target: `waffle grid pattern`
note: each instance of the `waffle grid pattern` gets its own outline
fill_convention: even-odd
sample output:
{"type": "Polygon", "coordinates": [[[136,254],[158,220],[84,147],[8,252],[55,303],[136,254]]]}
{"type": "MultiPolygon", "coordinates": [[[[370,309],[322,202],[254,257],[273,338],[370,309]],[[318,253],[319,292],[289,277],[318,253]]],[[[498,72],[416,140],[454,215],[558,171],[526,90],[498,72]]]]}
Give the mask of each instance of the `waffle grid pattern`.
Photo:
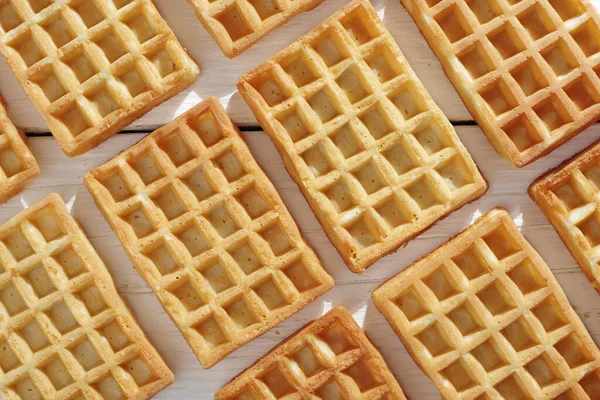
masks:
{"type": "Polygon", "coordinates": [[[488,399],[596,399],[600,389],[600,352],[545,263],[520,233],[515,223],[505,210],[496,209],[483,216],[463,232],[377,289],[373,294],[373,301],[386,318],[421,368],[430,378],[445,399],[483,398],[488,399]]]}
{"type": "Polygon", "coordinates": [[[483,194],[487,185],[453,128],[423,87],[368,1],[354,1],[324,21],[321,25],[239,80],[238,89],[281,154],[289,173],[299,186],[328,235],[352,271],[360,273],[382,256],[392,251],[448,213],[483,194]]]}
{"type": "Polygon", "coordinates": [[[572,159],[541,177],[530,186],[529,193],[551,223],[596,290],[600,292],[600,232],[600,144],[596,143],[572,159]]]}
{"type": "Polygon", "coordinates": [[[0,227],[0,373],[0,393],[5,400],[62,398],[75,399],[147,399],[174,381],[174,377],[160,356],[148,341],[116,291],[110,275],[57,194],[53,194],[29,208],[0,227]]]}
{"type": "Polygon", "coordinates": [[[553,150],[600,118],[600,16],[594,6],[587,0],[401,0],[425,36],[463,100],[497,151],[517,167],[522,167],[553,150]]]}
{"type": "Polygon", "coordinates": [[[245,143],[216,98],[210,98],[157,131],[117,157],[86,174],[85,183],[138,270],[153,290],[190,345],[205,368],[209,368],[233,351],[266,331],[304,307],[333,286],[333,280],[323,268],[315,253],[306,243],[270,181],[254,160],[245,143]]]}
{"type": "Polygon", "coordinates": [[[292,398],[350,399],[373,399],[406,400],[403,392],[380,354],[344,307],[338,306],[293,335],[217,392],[215,396],[216,400],[234,399],[239,400],[255,400],[287,397],[292,398]]]}
{"type": "Polygon", "coordinates": [[[24,134],[17,129],[7,115],[2,97],[0,97],[0,203],[5,202],[22,190],[27,183],[38,176],[40,172],[38,165],[33,155],[27,145],[27,139],[24,134]]]}
{"type": "Polygon", "coordinates": [[[146,112],[191,84],[199,76],[199,68],[181,46],[150,0],[5,0],[0,3],[0,50],[30,99],[39,111],[66,154],[72,156],[84,153],[116,133],[146,112]]]}
{"type": "Polygon", "coordinates": [[[268,33],[284,24],[293,17],[303,12],[308,11],[320,4],[324,0],[188,0],[200,21],[216,42],[225,56],[232,58],[237,56],[253,45],[268,33]]]}

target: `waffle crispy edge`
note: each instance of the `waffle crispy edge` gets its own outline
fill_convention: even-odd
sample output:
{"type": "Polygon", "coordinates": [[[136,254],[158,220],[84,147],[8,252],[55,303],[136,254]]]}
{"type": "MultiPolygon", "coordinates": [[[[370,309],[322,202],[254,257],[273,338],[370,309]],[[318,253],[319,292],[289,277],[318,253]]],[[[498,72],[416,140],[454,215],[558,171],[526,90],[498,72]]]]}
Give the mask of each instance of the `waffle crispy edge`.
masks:
{"type": "MultiPolygon", "coordinates": [[[[579,230],[576,226],[569,226],[563,221],[569,217],[564,215],[569,213],[561,199],[557,197],[554,191],[562,187],[568,186],[572,174],[582,175],[581,170],[598,163],[600,155],[600,143],[595,143],[553,169],[547,172],[535,180],[528,188],[528,192],[532,200],[536,203],[553,227],[596,291],[600,292],[600,272],[598,266],[585,253],[592,252],[591,245],[584,235],[580,235],[572,231],[579,230]]],[[[580,219],[580,223],[586,221],[580,219]]]]}
{"type": "MultiPolygon", "coordinates": [[[[317,335],[336,324],[340,325],[346,332],[350,332],[351,340],[355,342],[355,347],[360,347],[365,354],[361,357],[370,360],[384,382],[378,382],[378,385],[371,382],[372,386],[367,388],[364,392],[370,392],[369,396],[378,397],[387,394],[388,398],[397,400],[406,399],[399,385],[386,364],[381,354],[368,338],[362,328],[358,326],[353,318],[346,308],[342,306],[337,306],[321,317],[307,324],[291,335],[220,389],[215,395],[215,400],[223,400],[237,398],[256,379],[270,369],[270,364],[277,364],[281,359],[291,355],[293,351],[300,349],[307,336],[317,335]],[[378,386],[388,386],[387,393],[377,389],[372,390],[378,386]]],[[[320,389],[306,385],[302,391],[316,391],[320,389]]],[[[322,385],[327,383],[329,379],[318,378],[317,383],[322,385]]],[[[255,384],[254,387],[265,387],[265,385],[255,384]]],[[[293,387],[289,390],[298,389],[297,387],[293,387]]],[[[258,396],[257,400],[263,398],[258,396]]]]}
{"type": "MultiPolygon", "coordinates": [[[[93,395],[88,385],[93,386],[97,391],[111,390],[110,385],[104,386],[111,377],[113,385],[116,381],[112,370],[120,369],[119,376],[121,380],[126,368],[131,372],[129,387],[136,378],[131,378],[137,373],[142,373],[136,376],[148,380],[141,385],[137,385],[137,393],[128,398],[140,400],[150,398],[173,382],[175,377],[140,327],[128,306],[117,292],[111,275],[85,235],[80,225],[73,219],[61,197],[54,192],[0,226],[0,231],[3,236],[21,226],[24,221],[33,224],[38,222],[30,222],[42,211],[50,208],[59,221],[63,234],[69,237],[67,249],[71,248],[91,276],[91,281],[98,290],[106,307],[89,320],[91,326],[81,327],[63,334],[71,338],[52,338],[47,346],[35,350],[31,360],[27,360],[25,364],[36,362],[23,370],[22,359],[19,366],[4,372],[0,378],[0,392],[7,399],[21,399],[10,394],[17,388],[27,391],[27,386],[20,387],[16,384],[27,380],[31,381],[30,374],[35,373],[38,378],[43,375],[42,370],[46,368],[50,375],[49,361],[55,360],[52,343],[56,342],[63,353],[69,351],[74,354],[76,343],[88,335],[97,335],[99,330],[109,332],[107,327],[117,324],[120,329],[119,333],[113,329],[108,333],[101,333],[101,337],[105,342],[104,346],[111,348],[110,353],[114,352],[114,359],[110,359],[110,354],[94,349],[104,358],[103,362],[114,362],[120,359],[122,364],[114,365],[100,364],[88,370],[83,369],[84,375],[78,377],[83,383],[73,382],[73,376],[70,383],[63,381],[61,375],[53,374],[53,382],[45,378],[45,388],[55,390],[54,385],[60,384],[64,385],[60,397],[75,396],[84,392],[93,395]],[[132,363],[142,358],[149,370],[137,369],[141,366],[132,363]],[[128,342],[112,342],[119,335],[123,335],[128,342]],[[71,335],[79,329],[84,329],[83,335],[75,338],[71,335]],[[11,382],[11,391],[5,386],[7,377],[11,382]],[[108,312],[116,314],[108,317],[102,315],[108,312]],[[41,360],[38,353],[46,353],[41,360]],[[113,350],[117,343],[120,348],[113,350]],[[106,334],[111,338],[106,340],[106,334]]],[[[14,318],[18,320],[14,326],[11,321],[8,333],[11,342],[16,340],[12,336],[20,336],[22,340],[27,336],[12,330],[25,331],[27,321],[17,314],[14,318]]],[[[87,283],[79,283],[67,291],[77,296],[76,292],[86,287],[87,283]]],[[[61,257],[56,254],[64,251],[65,245],[61,245],[51,253],[51,257],[61,257]]],[[[40,306],[43,310],[36,310],[36,314],[50,313],[48,305],[40,306]]],[[[6,244],[1,244],[2,258],[9,254],[6,244]]],[[[81,275],[69,277],[69,282],[81,281],[81,275]]],[[[37,301],[41,303],[57,293],[52,293],[37,301]]],[[[48,242],[48,246],[53,246],[52,240],[60,241],[63,237],[59,236],[48,242]]],[[[86,301],[82,296],[79,300],[84,308],[88,306],[86,301]]],[[[42,394],[47,398],[52,394],[42,390],[42,394]]],[[[48,329],[43,321],[45,331],[44,335],[48,335],[48,329]]],[[[30,343],[26,342],[21,344],[29,349],[30,343]]],[[[7,332],[2,332],[1,336],[6,340],[7,332]]],[[[62,295],[55,304],[63,302],[62,295]]],[[[57,322],[50,318],[52,326],[57,322]]],[[[35,323],[39,330],[40,320],[35,323]]],[[[70,367],[69,375],[75,374],[70,367]]],[[[43,389],[35,385],[38,392],[43,389]]],[[[71,361],[77,363],[76,359],[71,357],[71,361]]],[[[82,311],[77,311],[77,319],[82,311]]],[[[80,375],[80,365],[76,373],[80,375]]],[[[13,259],[7,263],[13,264],[13,259]]],[[[25,262],[26,258],[18,262],[25,262]]],[[[63,368],[59,372],[66,372],[63,368]]],[[[34,265],[30,270],[36,269],[34,265]]],[[[83,270],[82,275],[87,273],[83,270]]],[[[3,357],[8,355],[4,352],[3,357]]],[[[64,358],[62,360],[64,369],[64,358]]]]}
{"type": "MultiPolygon", "coordinates": [[[[11,147],[14,154],[18,159],[21,169],[10,177],[0,184],[0,203],[6,202],[21,191],[28,182],[40,175],[39,167],[27,144],[27,138],[24,133],[17,129],[7,115],[4,99],[0,96],[0,132],[6,136],[8,144],[3,151],[11,147]]],[[[6,170],[3,174],[6,175],[6,170]]]]}
{"type": "Polygon", "coordinates": [[[29,98],[41,115],[63,150],[70,157],[80,155],[100,144],[152,109],[192,84],[200,74],[200,69],[183,48],[151,0],[132,0],[125,4],[120,1],[115,11],[113,2],[96,3],[96,0],[88,0],[69,8],[66,0],[59,0],[34,11],[25,0],[9,0],[1,6],[11,8],[19,19],[6,22],[7,26],[0,26],[0,50],[29,98]],[[160,69],[169,64],[165,57],[171,60],[173,71],[164,76],[160,69]],[[25,15],[19,15],[12,3],[16,4],[25,15]],[[75,8],[85,17],[85,21],[76,13],[75,8]],[[21,51],[27,55],[28,61],[24,61],[21,51]],[[31,35],[36,35],[37,45],[31,35]],[[158,66],[155,72],[151,64],[158,66]]]}
{"type": "MultiPolygon", "coordinates": [[[[548,266],[520,233],[512,218],[503,208],[495,208],[482,216],[466,229],[383,284],[372,293],[373,303],[384,316],[422,371],[431,379],[444,398],[455,399],[491,392],[493,396],[533,396],[532,398],[554,398],[560,394],[577,398],[592,398],[600,382],[600,351],[566,297],[548,266]],[[473,253],[473,240],[492,237],[499,229],[508,233],[514,241],[504,251],[514,245],[519,246],[522,250],[502,259],[504,264],[517,263],[504,275],[492,267],[492,275],[508,280],[511,272],[510,280],[530,290],[525,297],[534,302],[528,306],[526,319],[520,309],[501,310],[496,314],[491,314],[503,328],[492,329],[492,336],[488,337],[489,328],[483,327],[483,331],[459,332],[465,342],[466,350],[461,347],[454,351],[452,343],[448,351],[443,349],[432,357],[438,359],[438,370],[430,370],[432,355],[417,337],[439,325],[440,318],[437,314],[419,323],[419,319],[428,314],[426,309],[423,314],[414,313],[409,320],[396,304],[407,305],[408,292],[413,291],[414,283],[431,279],[450,259],[455,260],[468,253],[477,257],[478,252],[473,253]],[[484,368],[480,365],[476,378],[470,377],[471,381],[450,381],[445,374],[469,357],[469,365],[479,365],[473,354],[474,350],[484,347],[478,344],[497,343],[499,339],[493,335],[502,335],[506,342],[501,340],[503,349],[512,349],[511,354],[498,353],[497,344],[493,352],[499,359],[488,357],[490,363],[484,368]],[[573,365],[567,380],[553,375],[545,356],[551,359],[552,366],[560,365],[560,374],[573,365]],[[497,381],[480,386],[472,379],[488,378],[493,375],[497,381]],[[526,358],[525,365],[518,360],[516,365],[512,365],[515,350],[518,357],[526,358]],[[505,327],[504,315],[515,313],[514,319],[505,327]],[[515,273],[522,265],[528,268],[529,274],[515,273]],[[545,332],[542,344],[537,346],[538,334],[545,332]],[[518,342],[519,335],[527,337],[530,342],[518,342]],[[537,319],[539,314],[550,331],[537,319]],[[464,385],[458,393],[454,384],[464,385]],[[517,324],[521,327],[517,336],[514,329],[517,324]],[[421,325],[410,328],[415,323],[421,325]],[[539,364],[543,358],[545,365],[539,364]],[[523,385],[528,386],[524,393],[523,385]],[[532,325],[536,327],[531,334],[532,325]],[[543,383],[536,383],[539,378],[543,383]]],[[[497,279],[482,288],[477,285],[478,295],[501,281],[497,279]]],[[[468,296],[466,302],[454,301],[454,312],[470,301],[468,296]]],[[[452,370],[457,375],[465,371],[464,364],[452,370]]],[[[484,270],[482,274],[470,280],[487,279],[488,275],[484,270]]],[[[459,273],[451,279],[462,283],[463,275],[459,273]]],[[[448,302],[455,294],[451,294],[439,303],[448,302]]],[[[417,302],[424,304],[421,297],[417,302]]],[[[417,293],[417,298],[424,295],[417,293]]]]}
{"type": "MultiPolygon", "coordinates": [[[[253,158],[236,126],[232,122],[219,102],[216,98],[210,97],[189,111],[145,138],[112,160],[86,174],[84,182],[96,203],[119,238],[132,262],[157,295],[167,313],[182,332],[204,368],[210,368],[238,348],[264,333],[312,302],[318,297],[333,287],[334,282],[322,266],[317,256],[301,234],[293,218],[289,213],[278,194],[263,171],[253,158]],[[261,181],[261,196],[265,196],[268,203],[271,208],[267,213],[277,212],[276,216],[270,218],[283,224],[293,232],[286,233],[286,239],[289,243],[290,236],[299,241],[295,244],[302,246],[304,253],[294,256],[306,267],[302,271],[311,275],[312,281],[299,284],[308,286],[302,288],[301,293],[295,293],[295,301],[286,303],[285,308],[279,308],[266,313],[270,315],[263,321],[246,326],[243,337],[232,342],[222,343],[207,351],[202,343],[207,343],[198,332],[194,326],[199,326],[206,320],[214,322],[215,313],[225,314],[221,305],[213,304],[212,300],[217,301],[225,306],[226,301],[217,297],[223,293],[224,297],[241,298],[247,305],[247,299],[243,294],[232,296],[225,291],[219,292],[213,298],[214,290],[209,295],[212,299],[210,309],[206,310],[203,306],[196,310],[204,316],[193,326],[185,326],[177,320],[175,313],[180,314],[178,307],[184,307],[173,300],[173,293],[168,292],[166,286],[161,284],[159,279],[150,276],[159,273],[152,270],[153,266],[146,261],[146,257],[134,248],[132,241],[119,225],[121,217],[113,216],[112,204],[114,203],[110,194],[98,179],[106,175],[109,170],[128,158],[135,158],[145,152],[151,140],[163,138],[167,138],[174,128],[188,120],[193,120],[206,111],[211,111],[218,129],[226,132],[229,137],[238,142],[233,144],[243,153],[243,157],[247,157],[245,165],[253,172],[248,172],[261,181]]],[[[263,278],[251,277],[255,272],[264,275],[269,279],[282,279],[274,276],[283,272],[279,270],[270,273],[276,264],[266,267],[262,266],[247,276],[243,283],[244,287],[251,284],[254,289],[261,283],[254,280],[263,278]]],[[[275,255],[276,259],[281,259],[287,272],[287,266],[295,265],[293,260],[287,260],[298,250],[293,248],[282,255],[275,255]]],[[[204,264],[209,264],[212,256],[206,259],[205,255],[210,249],[197,255],[204,264]]],[[[211,222],[203,221],[203,235],[211,226],[211,222]]],[[[247,295],[254,299],[256,295],[254,291],[246,287],[247,295]]],[[[206,158],[205,152],[210,151],[199,148],[202,157],[206,158]]],[[[246,241],[250,246],[253,239],[249,237],[246,241]]],[[[287,282],[293,287],[298,282],[287,282]]],[[[219,141],[210,148],[219,147],[219,141]]],[[[200,203],[211,201],[212,196],[200,203]]],[[[261,231],[268,231],[271,229],[265,228],[261,231]]],[[[269,226],[280,226],[275,223],[269,226]]],[[[223,258],[218,258],[219,264],[223,258]]],[[[226,318],[229,324],[233,322],[226,318]]],[[[261,305],[268,311],[267,306],[261,305]]],[[[198,210],[193,212],[198,215],[198,210]]],[[[206,286],[208,281],[203,281],[206,286]]],[[[254,316],[256,311],[251,311],[254,316]]],[[[181,273],[176,270],[175,274],[181,273]]],[[[231,187],[231,183],[226,187],[231,187]]],[[[296,292],[300,290],[296,287],[296,292]]]]}
{"type": "MultiPolygon", "coordinates": [[[[395,251],[402,245],[423,232],[435,223],[463,205],[477,199],[487,190],[487,183],[480,173],[448,121],[421,83],[402,54],[396,43],[387,30],[368,1],[355,0],[328,18],[320,25],[274,56],[240,78],[237,84],[238,90],[263,128],[270,136],[281,156],[288,172],[299,187],[328,236],[352,272],[359,274],[380,258],[395,251]],[[390,240],[386,238],[372,246],[361,248],[356,245],[340,222],[329,222],[333,218],[329,214],[337,212],[329,202],[327,210],[323,210],[323,201],[316,199],[324,193],[317,192],[314,187],[308,188],[304,182],[312,182],[313,178],[305,164],[301,156],[288,148],[290,140],[287,131],[279,129],[280,124],[261,95],[252,85],[252,81],[262,76],[271,74],[275,64],[291,64],[295,52],[306,53],[305,48],[318,38],[324,39],[328,30],[340,20],[354,18],[353,11],[360,16],[362,12],[372,25],[362,29],[377,29],[378,39],[387,38],[384,42],[364,56],[364,58],[384,52],[383,48],[389,47],[401,64],[402,72],[395,72],[392,80],[407,79],[409,85],[420,93],[415,97],[427,103],[425,113],[431,115],[430,126],[440,124],[445,140],[451,140],[454,147],[458,152],[458,158],[467,165],[466,169],[471,176],[465,179],[473,179],[468,193],[463,185],[459,201],[455,198],[450,201],[459,203],[451,206],[443,205],[449,209],[442,211],[423,212],[423,215],[430,214],[427,222],[423,223],[421,214],[416,219],[417,223],[412,221],[408,234],[403,232],[401,237],[390,240]],[[431,214],[437,215],[435,220],[431,220],[431,214]]],[[[399,128],[401,135],[410,136],[407,131],[416,134],[427,129],[427,124],[420,109],[421,114],[410,118],[399,128]]],[[[365,115],[377,106],[378,101],[374,101],[376,106],[362,105],[360,111],[342,111],[343,118],[353,113],[365,115]]],[[[342,126],[335,118],[332,123],[338,125],[325,129],[334,131],[342,126]]],[[[314,81],[305,86],[313,85],[322,78],[317,74],[314,81]]],[[[413,178],[415,182],[422,182],[426,172],[418,179],[413,178]]],[[[401,139],[396,139],[396,145],[402,146],[401,139]]],[[[395,88],[389,95],[402,91],[395,88]]],[[[320,128],[319,133],[313,136],[323,136],[321,131],[325,128],[320,128]]],[[[358,26],[358,36],[362,33],[358,26]]],[[[411,172],[403,174],[403,179],[411,172]]],[[[279,115],[285,112],[279,109],[279,115]]],[[[387,85],[385,90],[392,90],[387,85]]],[[[335,135],[329,132],[330,138],[335,135]]],[[[407,187],[413,184],[402,184],[407,187]]],[[[330,68],[338,68],[339,64],[330,68]]],[[[386,145],[391,149],[394,145],[386,145]]],[[[354,103],[352,107],[361,103],[354,103]]],[[[337,186],[331,183],[330,187],[337,186]]],[[[391,84],[389,80],[385,85],[391,84]]],[[[440,168],[428,166],[427,168],[440,168]]],[[[311,87],[310,91],[316,92],[311,87]]],[[[314,57],[311,53],[308,57],[314,57]]],[[[428,160],[435,158],[431,156],[428,160]]]]}
{"type": "MultiPolygon", "coordinates": [[[[551,152],[594,123],[600,116],[600,97],[598,97],[598,82],[594,76],[600,72],[600,68],[597,62],[597,55],[592,55],[588,58],[585,54],[575,56],[563,54],[563,61],[575,57],[579,57],[578,63],[583,63],[574,70],[581,71],[580,78],[595,81],[587,86],[595,93],[588,93],[588,97],[593,103],[583,110],[577,108],[563,91],[578,88],[579,77],[572,78],[577,73],[572,70],[558,76],[558,83],[551,84],[560,88],[554,88],[551,93],[546,83],[541,84],[547,86],[532,95],[525,95],[527,106],[519,106],[526,111],[507,122],[504,114],[497,117],[503,121],[492,121],[484,100],[477,103],[475,99],[481,97],[461,83],[469,78],[460,74],[457,66],[461,64],[451,47],[457,45],[463,57],[474,48],[470,38],[467,44],[463,43],[460,39],[448,46],[445,32],[436,26],[435,29],[428,28],[425,19],[435,25],[434,18],[429,11],[430,7],[426,3],[430,0],[399,0],[410,14],[428,44],[439,60],[446,75],[453,85],[473,117],[477,122],[495,149],[500,154],[516,167],[523,167],[551,152]],[[559,133],[555,130],[549,133],[549,137],[560,136],[558,140],[553,140],[549,143],[545,143],[543,139],[531,138],[532,134],[528,132],[524,135],[529,137],[521,146],[529,146],[522,152],[502,128],[512,130],[515,126],[529,131],[534,112],[533,108],[544,109],[544,105],[554,101],[557,92],[560,97],[561,107],[566,103],[570,114],[569,118],[575,116],[577,120],[564,122],[559,133]],[[550,100],[539,100],[546,95],[550,100]],[[534,98],[536,104],[530,104],[534,98]]],[[[582,8],[581,14],[586,13],[590,18],[572,31],[576,31],[589,21],[591,26],[597,29],[600,23],[600,15],[594,6],[587,0],[552,0],[554,4],[564,3],[564,11],[560,13],[566,13],[569,7],[582,8]]],[[[521,1],[513,5],[511,0],[507,1],[501,1],[502,6],[509,4],[525,17],[537,3],[543,3],[545,10],[553,9],[547,0],[541,0],[521,1]]],[[[511,57],[511,72],[516,71],[530,62],[532,58],[528,50],[523,51],[519,50],[516,54],[501,62],[507,64],[511,57]],[[515,58],[521,58],[524,53],[528,53],[526,59],[515,66],[515,58]]],[[[459,7],[463,15],[467,12],[468,8],[464,0],[450,0],[436,9],[437,15],[443,15],[445,5],[450,5],[447,9],[459,7]]],[[[556,43],[571,47],[573,43],[567,43],[561,38],[549,41],[547,35],[541,39],[535,39],[543,43],[541,50],[550,53],[556,43]]],[[[479,84],[481,92],[485,92],[487,87],[491,87],[500,80],[505,81],[505,77],[493,82],[493,74],[488,73],[478,78],[487,83],[479,84]]],[[[511,97],[518,93],[519,98],[523,96],[518,85],[515,81],[511,97]]],[[[554,24],[559,24],[559,29],[566,25],[563,21],[558,22],[561,16],[556,13],[554,24]]],[[[493,23],[495,28],[488,35],[494,35],[503,29],[497,28],[503,24],[493,23]]],[[[522,29],[515,35],[520,35],[528,40],[527,28],[522,29]]],[[[482,29],[476,16],[470,16],[472,23],[477,22],[476,27],[478,31],[482,29]]],[[[595,39],[595,45],[600,47],[600,39],[595,39]]],[[[480,1],[472,1],[477,6],[482,6],[480,1]]],[[[542,57],[540,55],[535,68],[539,68],[539,62],[542,57]]],[[[509,76],[510,72],[504,71],[502,76],[509,76]]],[[[567,21],[571,23],[579,17],[575,17],[567,21]]],[[[537,124],[543,125],[538,116],[537,124]]],[[[546,18],[547,12],[544,12],[541,18],[546,18]]],[[[555,67],[550,66],[547,71],[551,71],[555,67]]],[[[577,42],[573,48],[577,51],[577,42]]],[[[530,80],[547,78],[532,78],[530,80]]],[[[537,50],[532,53],[540,54],[537,50]]],[[[512,39],[518,41],[524,39],[512,39]]],[[[572,61],[564,61],[570,64],[572,61]]],[[[488,9],[493,10],[490,5],[488,9]]],[[[443,2],[439,1],[436,5],[443,2]]],[[[490,61],[481,61],[487,63],[490,61]]]]}

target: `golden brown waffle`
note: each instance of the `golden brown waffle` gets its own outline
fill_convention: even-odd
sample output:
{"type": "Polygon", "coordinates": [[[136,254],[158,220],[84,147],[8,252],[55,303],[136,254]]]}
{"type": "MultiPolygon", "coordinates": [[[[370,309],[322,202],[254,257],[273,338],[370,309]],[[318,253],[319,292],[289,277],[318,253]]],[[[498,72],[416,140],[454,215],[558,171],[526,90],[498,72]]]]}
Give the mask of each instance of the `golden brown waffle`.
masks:
{"type": "Polygon", "coordinates": [[[71,216],[59,195],[52,194],[33,205],[0,227],[0,394],[5,400],[72,399],[148,399],[174,381],[173,374],[148,340],[116,290],[110,274],[76,222],[71,216]]]}
{"type": "Polygon", "coordinates": [[[21,191],[27,183],[38,176],[40,172],[38,165],[30,150],[27,145],[27,137],[15,127],[11,120],[9,119],[5,109],[5,103],[0,95],[0,204],[6,201],[21,191]]]}
{"type": "Polygon", "coordinates": [[[313,250],[308,246],[272,184],[253,158],[241,135],[216,98],[208,99],[147,137],[115,158],[86,174],[84,183],[120,240],[137,270],[147,282],[182,333],[205,368],[210,368],[236,349],[262,334],[299,310],[333,287],[333,279],[327,274],[313,250]]]}
{"type": "Polygon", "coordinates": [[[439,59],[444,69],[473,116],[498,152],[515,166],[522,167],[550,152],[600,118],[600,16],[589,0],[401,0],[439,59]]]}
{"type": "Polygon", "coordinates": [[[381,355],[345,308],[338,306],[294,334],[225,386],[215,394],[215,400],[236,399],[241,400],[278,399],[283,397],[297,399],[371,399],[406,400],[405,396],[381,355]]]}
{"type": "Polygon", "coordinates": [[[383,314],[420,367],[428,375],[445,399],[597,399],[600,392],[600,352],[544,261],[520,233],[510,215],[504,209],[496,209],[487,213],[464,231],[375,290],[372,297],[375,305],[383,314]]]}
{"type": "Polygon", "coordinates": [[[181,46],[150,0],[0,0],[0,50],[30,99],[38,110],[65,153],[70,156],[81,155],[116,133],[154,107],[190,85],[199,76],[199,68],[181,46]]]}
{"type": "Polygon", "coordinates": [[[232,58],[237,56],[253,45],[268,33],[284,24],[293,17],[303,12],[308,11],[320,4],[324,0],[221,0],[217,1],[197,0],[188,0],[202,24],[216,42],[225,56],[232,58]]]}
{"type": "Polygon", "coordinates": [[[239,80],[238,89],[278,149],[291,176],[301,189],[330,239],[353,272],[360,273],[382,256],[393,251],[452,211],[482,195],[488,187],[449,122],[423,87],[391,36],[367,0],[355,0],[326,20],[321,25],[239,80]]]}
{"type": "Polygon", "coordinates": [[[596,290],[600,293],[600,248],[596,246],[600,245],[600,143],[596,143],[585,150],[571,160],[567,161],[555,169],[537,179],[529,188],[529,193],[532,199],[536,202],[553,226],[596,290]]]}

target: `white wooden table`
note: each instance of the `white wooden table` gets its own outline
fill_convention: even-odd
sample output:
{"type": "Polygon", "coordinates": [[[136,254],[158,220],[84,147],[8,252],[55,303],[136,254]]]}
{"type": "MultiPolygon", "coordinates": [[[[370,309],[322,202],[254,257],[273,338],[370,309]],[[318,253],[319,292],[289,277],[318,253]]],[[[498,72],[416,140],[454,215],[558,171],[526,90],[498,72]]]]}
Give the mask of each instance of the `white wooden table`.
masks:
{"type": "Polygon", "coordinates": [[[238,77],[272,55],[312,28],[343,5],[348,0],[327,0],[313,11],[300,16],[269,35],[252,48],[234,60],[226,59],[197,20],[187,2],[183,0],[154,0],[180,40],[203,69],[202,76],[193,86],[152,111],[119,134],[85,155],[71,160],[64,155],[2,59],[0,63],[0,89],[9,106],[9,114],[18,126],[29,134],[30,146],[41,167],[41,176],[28,185],[23,193],[0,207],[0,221],[5,221],[32,203],[52,192],[58,192],[72,208],[72,213],[85,229],[89,238],[113,274],[118,289],[132,307],[141,325],[175,374],[176,382],[158,395],[157,399],[211,399],[216,390],[301,326],[318,317],[334,305],[345,304],[383,354],[407,395],[413,399],[438,399],[439,394],[427,378],[416,366],[384,319],[376,310],[370,300],[371,290],[464,228],[475,218],[495,206],[505,206],[522,228],[524,234],[548,263],[580,316],[596,340],[600,343],[600,300],[548,222],[526,193],[528,184],[542,173],[600,138],[600,125],[593,126],[548,156],[521,170],[512,167],[494,151],[445,77],[438,62],[408,15],[397,0],[373,0],[374,5],[422,81],[446,114],[456,124],[459,135],[490,183],[490,189],[484,197],[454,213],[396,253],[381,260],[360,277],[350,273],[324,233],[303,197],[284,169],[281,159],[267,136],[262,132],[235,88],[238,77]],[[84,173],[135,143],[149,132],[187,110],[209,94],[219,97],[236,123],[249,130],[244,133],[255,156],[272,180],[309,241],[313,245],[336,282],[336,287],[317,301],[274,329],[235,352],[211,370],[203,370],[181,335],[164,312],[148,287],[134,269],[117,239],[97,209],[82,183],[84,173]]]}

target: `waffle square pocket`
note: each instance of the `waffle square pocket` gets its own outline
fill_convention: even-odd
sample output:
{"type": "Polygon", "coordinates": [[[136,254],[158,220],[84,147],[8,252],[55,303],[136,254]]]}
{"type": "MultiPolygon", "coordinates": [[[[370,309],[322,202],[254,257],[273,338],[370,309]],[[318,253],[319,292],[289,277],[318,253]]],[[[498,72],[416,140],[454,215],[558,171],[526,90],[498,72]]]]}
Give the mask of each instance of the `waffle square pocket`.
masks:
{"type": "Polygon", "coordinates": [[[59,196],[52,194],[28,208],[0,227],[0,395],[5,399],[78,399],[82,398],[149,399],[175,380],[172,373],[142,331],[116,290],[110,274],[59,196]]]}
{"type": "Polygon", "coordinates": [[[204,368],[210,368],[229,354],[292,315],[333,287],[334,282],[324,269],[315,253],[304,240],[297,226],[268,178],[253,158],[241,135],[216,98],[208,98],[194,108],[148,136],[110,161],[86,174],[85,183],[96,203],[115,232],[136,268],[152,289],[195,353],[204,368]]]}
{"type": "Polygon", "coordinates": [[[362,399],[376,399],[407,400],[381,355],[345,308],[338,306],[297,332],[231,381],[215,394],[215,400],[240,399],[257,400],[281,398],[362,399]]]}
{"type": "Polygon", "coordinates": [[[5,0],[0,2],[0,50],[31,101],[38,110],[63,150],[69,156],[79,155],[93,148],[128,125],[151,109],[187,87],[199,76],[200,70],[183,48],[150,0],[5,0]]]}
{"type": "Polygon", "coordinates": [[[0,96],[0,204],[7,201],[21,191],[27,183],[38,176],[40,171],[37,163],[27,144],[27,137],[22,132],[17,129],[7,115],[3,99],[0,96]]]}
{"type": "Polygon", "coordinates": [[[529,188],[530,195],[554,227],[562,240],[583,271],[594,288],[600,293],[600,229],[600,143],[595,143],[570,160],[545,174],[532,183],[529,188]]]}
{"type": "Polygon", "coordinates": [[[260,40],[264,36],[273,30],[281,26],[300,13],[308,11],[319,5],[324,0],[237,0],[233,1],[223,0],[214,1],[200,0],[188,0],[198,18],[204,27],[213,38],[225,56],[231,58],[236,57],[260,40]]]}
{"type": "Polygon", "coordinates": [[[473,116],[497,151],[515,166],[522,167],[552,151],[600,118],[600,15],[593,4],[588,0],[401,0],[439,59],[446,73],[473,116]]]}
{"type": "Polygon", "coordinates": [[[449,122],[422,85],[368,0],[355,0],[326,20],[322,24],[258,67],[241,77],[236,85],[259,122],[274,142],[290,175],[300,188],[330,239],[352,271],[360,274],[369,266],[459,207],[481,196],[487,189],[487,184],[449,122]]]}
{"type": "Polygon", "coordinates": [[[383,314],[421,369],[432,380],[444,399],[478,398],[483,399],[596,399],[600,382],[600,351],[574,310],[547,265],[521,234],[509,214],[503,209],[494,209],[478,219],[475,223],[440,247],[385,283],[373,292],[372,299],[379,311],[383,314]]]}

